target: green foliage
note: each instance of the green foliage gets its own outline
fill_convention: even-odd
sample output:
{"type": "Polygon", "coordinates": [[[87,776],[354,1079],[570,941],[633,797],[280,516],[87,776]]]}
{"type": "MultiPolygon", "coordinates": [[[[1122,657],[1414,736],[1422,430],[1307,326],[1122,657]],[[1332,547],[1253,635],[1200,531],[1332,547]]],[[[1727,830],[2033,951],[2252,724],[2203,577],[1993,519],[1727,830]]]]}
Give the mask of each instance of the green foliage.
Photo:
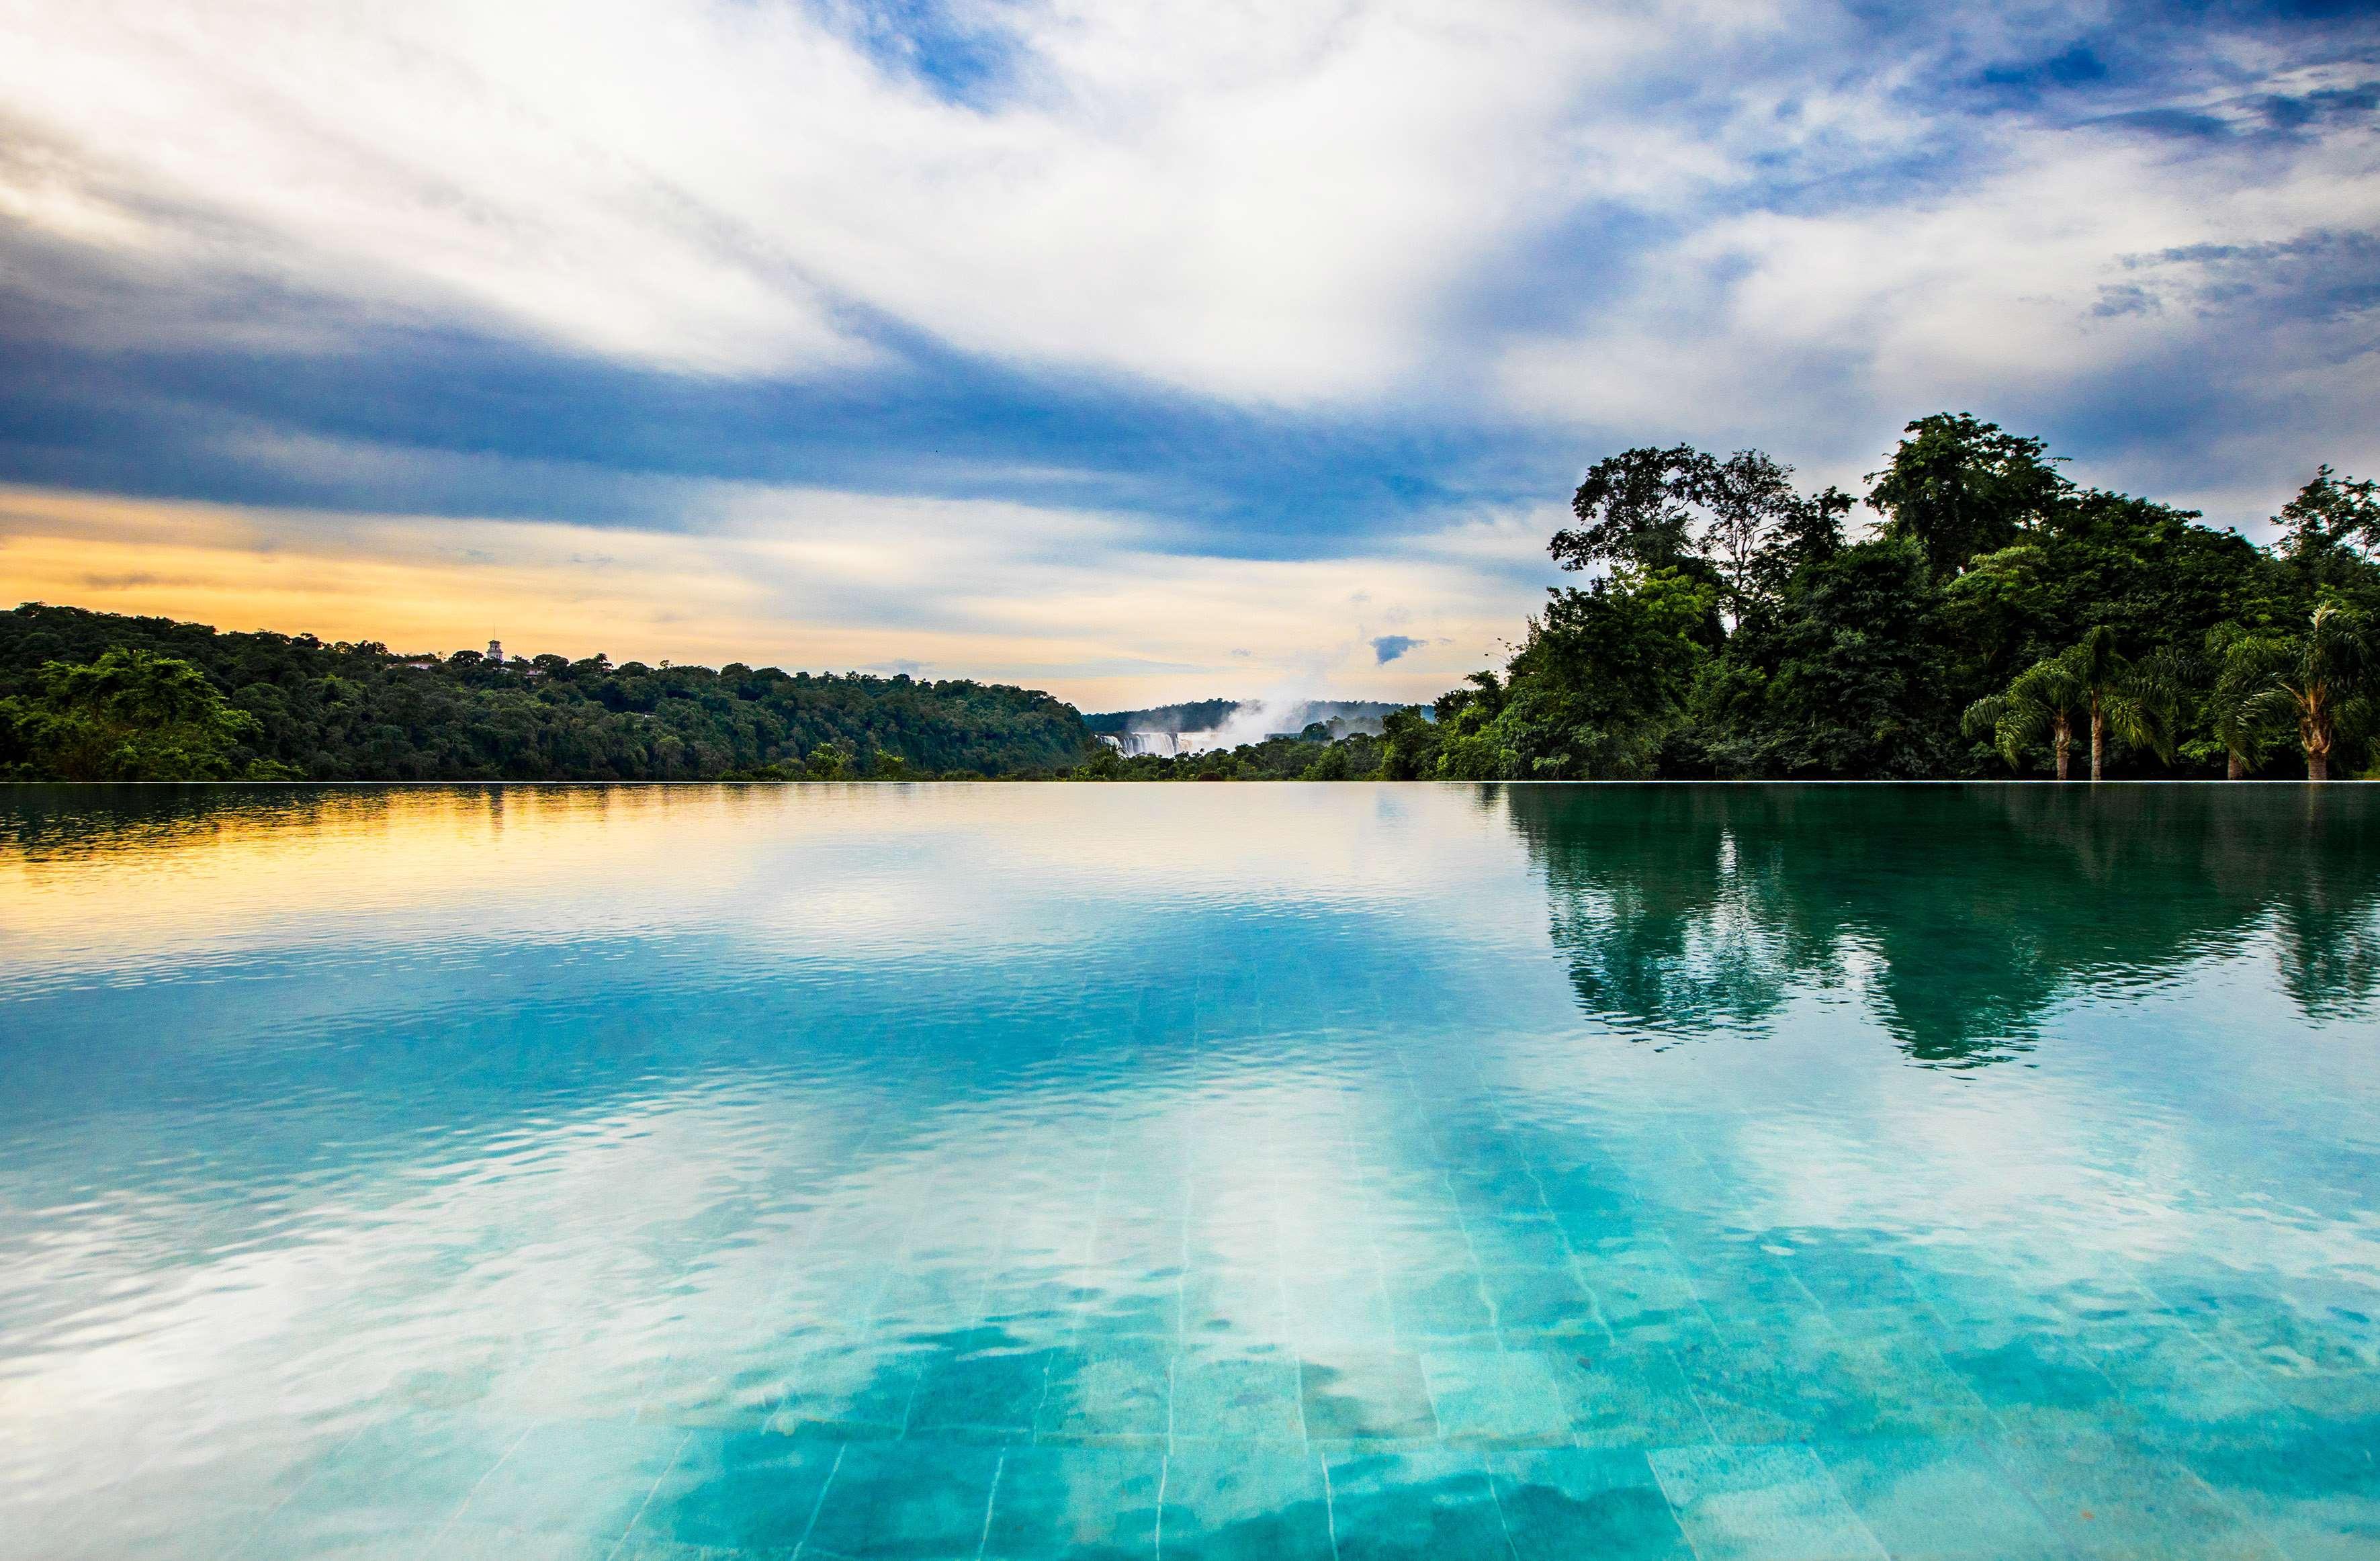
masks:
{"type": "Polygon", "coordinates": [[[1439,699],[1437,727],[1392,720],[1385,735],[1382,775],[1488,780],[1543,778],[1954,778],[2036,764],[2066,777],[2075,746],[2087,745],[2092,774],[2252,773],[2293,726],[2311,775],[2370,757],[2371,623],[2380,608],[2380,499],[2374,486],[2322,469],[2279,516],[2284,540],[2271,551],[2201,524],[2195,513],[2068,482],[2043,443],[1961,413],[1912,421],[1867,499],[1882,521],[1864,540],[1844,538],[1845,496],[1795,493],[1787,469],[1755,451],[1721,459],[1683,445],[1629,449],[1591,466],[1549,550],[1562,567],[1609,571],[1584,591],[1560,592],[1506,667],[1439,699]]]}
{"type": "Polygon", "coordinates": [[[2043,441],[2013,435],[1966,414],[1939,414],[1912,421],[1885,471],[1870,475],[1869,504],[1888,516],[1888,530],[1920,546],[1936,576],[1946,579],[1961,571],[1973,556],[2010,546],[2022,534],[2044,525],[2069,488],[2047,457],[2043,441]]]}
{"type": "Polygon", "coordinates": [[[1632,779],[1652,775],[1665,737],[1682,721],[1696,673],[1710,653],[1705,642],[1718,587],[1678,570],[1624,568],[1585,587],[1552,590],[1543,615],[1533,621],[1502,681],[1482,673],[1472,688],[1439,700],[1438,775],[1456,780],[1632,779]]]}
{"type": "MultiPolygon", "coordinates": [[[[107,648],[91,664],[45,659],[32,673],[33,691],[0,699],[0,738],[12,751],[8,772],[18,778],[141,781],[221,780],[242,774],[242,745],[261,732],[255,717],[230,707],[200,669],[188,661],[118,646],[107,648]]],[[[256,779],[276,778],[269,768],[256,779]]]]}
{"type": "Polygon", "coordinates": [[[1003,685],[756,669],[613,664],[601,655],[574,662],[553,655],[494,665],[471,651],[446,658],[391,654],[382,644],[328,644],[305,635],[222,634],[203,625],[32,604],[0,613],[0,697],[8,701],[0,762],[23,780],[95,774],[91,761],[64,760],[43,664],[96,665],[112,651],[172,659],[244,722],[215,747],[195,743],[190,727],[149,710],[129,724],[168,734],[134,744],[144,774],[177,765],[174,773],[331,780],[528,780],[807,779],[827,748],[833,773],[865,779],[897,768],[902,775],[1028,775],[1064,772],[1081,761],[1088,739],[1076,711],[1047,695],[1003,685]]]}
{"type": "Polygon", "coordinates": [[[2252,709],[2269,718],[2294,720],[2310,780],[2327,780],[2333,756],[2346,742],[2362,736],[2370,725],[2369,692],[2380,656],[2375,650],[2371,622],[2363,612],[2333,599],[2316,605],[2302,630],[2277,638],[2268,684],[2252,696],[2252,709]]]}
{"type": "Polygon", "coordinates": [[[2280,547],[2295,559],[2312,561],[2349,548],[2366,557],[2380,548],[2380,483],[2339,478],[2328,465],[2319,466],[2315,477],[2283,508],[2277,519],[2282,528],[2280,547]]]}
{"type": "Polygon", "coordinates": [[[1717,772],[1736,776],[1912,778],[1940,774],[1953,760],[1942,712],[1943,656],[1933,633],[1929,570],[1922,551],[1906,540],[1887,537],[1832,551],[1794,571],[1778,598],[1745,615],[1720,662],[1724,674],[1706,683],[1700,703],[1717,772]]]}

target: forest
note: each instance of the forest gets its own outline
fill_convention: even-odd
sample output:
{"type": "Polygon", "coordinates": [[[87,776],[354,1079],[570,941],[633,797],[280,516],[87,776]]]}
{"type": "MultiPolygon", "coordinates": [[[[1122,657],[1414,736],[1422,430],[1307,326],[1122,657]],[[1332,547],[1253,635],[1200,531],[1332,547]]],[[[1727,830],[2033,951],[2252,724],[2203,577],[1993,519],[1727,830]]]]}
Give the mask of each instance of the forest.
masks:
{"type": "Polygon", "coordinates": [[[1551,556],[1585,584],[1552,590],[1505,668],[1483,670],[1434,704],[1389,717],[1383,735],[1313,748],[1278,743],[1172,759],[1100,757],[1088,771],[1115,778],[1553,780],[2313,777],[2361,775],[2373,767],[2380,504],[2373,485],[2322,468],[2277,512],[2277,536],[2265,548],[2166,503],[2074,484],[2044,443],[1960,413],[1916,419],[1869,483],[1860,521],[1851,494],[1797,490],[1791,468],[1755,450],[1722,457],[1687,446],[1633,448],[1596,462],[1572,495],[1573,524],[1550,538],[1551,556]]]}
{"type": "Polygon", "coordinates": [[[728,666],[719,669],[543,656],[494,662],[471,650],[446,656],[394,654],[380,643],[326,643],[308,635],[221,633],[203,625],[30,603],[0,614],[0,780],[608,780],[978,778],[1063,771],[1081,762],[1087,739],[1077,711],[1045,694],[1005,685],[728,666]]]}
{"type": "MultiPolygon", "coordinates": [[[[1721,456],[1687,446],[1629,448],[1588,467],[1549,552],[1584,583],[1552,589],[1505,666],[1351,736],[1317,722],[1298,735],[1178,756],[1124,756],[1101,744],[1075,708],[1038,691],[970,682],[563,659],[398,655],[385,647],[29,604],[0,615],[0,778],[24,780],[1413,780],[2344,778],[2374,770],[2380,648],[2380,494],[2323,466],[2279,510],[2268,546],[2159,502],[2075,484],[2045,443],[1963,413],[1912,421],[1863,496],[1798,489],[1791,469],[1755,449],[1721,456]]],[[[1228,700],[1177,712],[1227,714],[1228,700]]]]}

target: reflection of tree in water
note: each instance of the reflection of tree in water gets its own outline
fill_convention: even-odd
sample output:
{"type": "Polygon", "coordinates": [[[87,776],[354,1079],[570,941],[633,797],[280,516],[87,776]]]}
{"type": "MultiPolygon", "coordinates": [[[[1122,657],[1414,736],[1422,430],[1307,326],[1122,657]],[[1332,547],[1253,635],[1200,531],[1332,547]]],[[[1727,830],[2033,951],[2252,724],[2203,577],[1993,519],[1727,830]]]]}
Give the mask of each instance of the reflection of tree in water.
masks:
{"type": "Polygon", "coordinates": [[[1720,1025],[1758,1026],[1797,995],[1864,982],[1888,1030],[1914,1059],[1950,1066],[1977,1065],[2027,1047],[2039,1018],[2061,994],[2148,988],[2207,954],[2271,936],[2284,988],[2311,1020],[2366,1012],[2380,984],[2380,802],[2355,786],[2318,790],[2258,786],[2058,787],[2034,784],[1921,787],[1647,786],[1512,789],[1505,802],[1513,826],[1547,876],[1551,931],[1585,1010],[1616,1025],[1675,1040],[1720,1025]]]}

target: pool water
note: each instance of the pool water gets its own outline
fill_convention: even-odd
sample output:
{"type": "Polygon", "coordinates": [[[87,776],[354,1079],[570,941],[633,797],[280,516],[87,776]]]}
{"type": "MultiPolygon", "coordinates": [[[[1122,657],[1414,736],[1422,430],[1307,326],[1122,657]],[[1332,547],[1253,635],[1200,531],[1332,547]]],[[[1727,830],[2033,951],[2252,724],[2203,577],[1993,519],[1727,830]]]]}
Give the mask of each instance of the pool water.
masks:
{"type": "Polygon", "coordinates": [[[2370,1557],[2380,1555],[2380,791],[2201,787],[877,786],[17,791],[0,793],[0,1544],[6,1557],[2370,1557]]]}

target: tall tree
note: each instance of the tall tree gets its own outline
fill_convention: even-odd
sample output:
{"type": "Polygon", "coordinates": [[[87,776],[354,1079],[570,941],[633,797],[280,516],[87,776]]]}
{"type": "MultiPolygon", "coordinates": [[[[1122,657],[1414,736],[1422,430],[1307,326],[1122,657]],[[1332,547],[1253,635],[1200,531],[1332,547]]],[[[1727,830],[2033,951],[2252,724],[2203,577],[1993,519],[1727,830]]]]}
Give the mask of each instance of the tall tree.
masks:
{"type": "Polygon", "coordinates": [[[2044,525],[2070,487],[2047,456],[2044,441],[2012,434],[1967,414],[1938,414],[1910,422],[1885,471],[1870,474],[1869,504],[1889,516],[1887,528],[1921,545],[1937,579],[1948,581],[1976,555],[2010,546],[2022,534],[2044,525]]]}
{"type": "Polygon", "coordinates": [[[2253,634],[2236,624],[2221,624],[2207,633],[2204,645],[2216,669],[2212,685],[2202,700],[2201,714],[2211,739],[2225,759],[2227,780],[2242,780],[2259,760],[2274,737],[2274,713],[2264,697],[2289,659],[2287,641],[2271,635],[2253,634]]]}
{"type": "Polygon", "coordinates": [[[2360,728],[2368,710],[2364,693],[2372,678],[2374,652],[2368,622],[2360,611],[2335,602],[2325,602],[2313,611],[2306,631],[2287,640],[2270,687],[2261,696],[2264,708],[2295,720],[2310,780],[2327,781],[2331,758],[2341,739],[2360,728]]]}
{"type": "Polygon", "coordinates": [[[2093,627],[2066,656],[2085,699],[2093,781],[2103,780],[2107,739],[2111,732],[2131,743],[2155,747],[2162,756],[2170,756],[2169,740],[2178,680],[2163,660],[2131,661],[2119,654],[2112,629],[2101,625],[2093,627]]]}
{"type": "Polygon", "coordinates": [[[2312,559],[2342,547],[2352,547],[2366,554],[2380,550],[2380,483],[2339,477],[2326,463],[2284,508],[2277,518],[2281,529],[2280,545],[2284,551],[2299,559],[2312,559]]]}
{"type": "Polygon", "coordinates": [[[1587,471],[1572,496],[1572,510],[1580,526],[1555,533],[1548,550],[1563,570],[1581,570],[1597,562],[1651,570],[1674,568],[1688,560],[1702,560],[1696,505],[1712,457],[1688,445],[1667,448],[1635,447],[1598,461],[1587,471]]]}
{"type": "Polygon", "coordinates": [[[2069,655],[2044,659],[2017,676],[2005,692],[1974,701],[1966,711],[1961,727],[1970,737],[1990,733],[2000,755],[2013,768],[2022,767],[2023,751],[2046,738],[2052,750],[2055,777],[2061,781],[2070,779],[2070,755],[2076,720],[2088,709],[2089,693],[2069,655]]]}

